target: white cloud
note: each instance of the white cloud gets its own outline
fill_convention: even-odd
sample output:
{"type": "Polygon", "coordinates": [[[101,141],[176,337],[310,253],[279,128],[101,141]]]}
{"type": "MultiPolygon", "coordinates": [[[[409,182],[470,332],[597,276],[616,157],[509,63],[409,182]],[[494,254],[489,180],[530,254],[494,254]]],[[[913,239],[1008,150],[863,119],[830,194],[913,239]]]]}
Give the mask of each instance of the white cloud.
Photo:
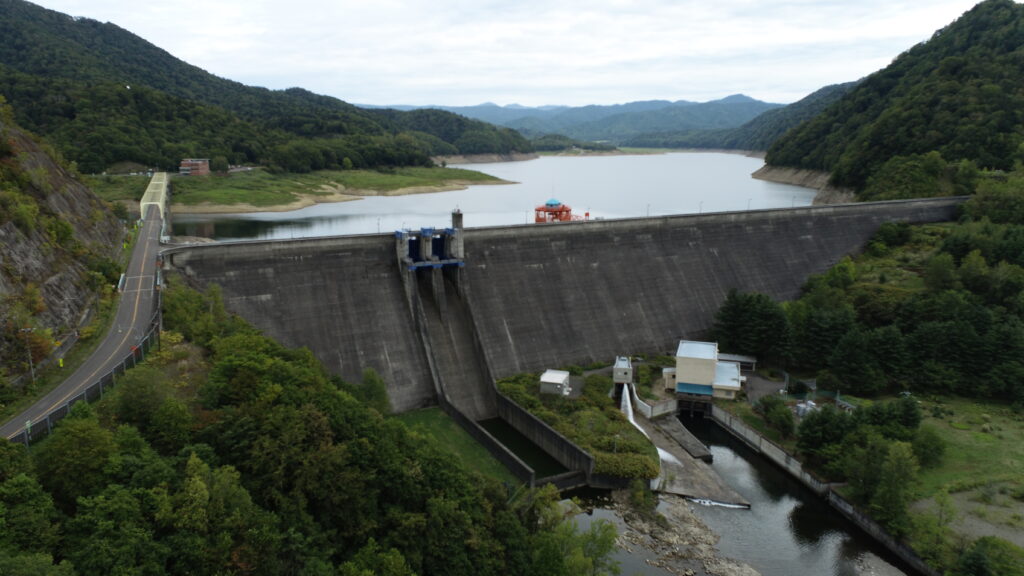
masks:
{"type": "Polygon", "coordinates": [[[897,1],[871,0],[721,0],[714,2],[687,0],[436,0],[430,3],[399,0],[356,1],[293,0],[289,2],[180,0],[141,3],[119,0],[41,0],[44,7],[114,23],[158,45],[178,57],[222,77],[271,88],[302,87],[357,103],[466,105],[483,102],[545,104],[617,103],[643,99],[706,100],[741,92],[768,101],[789,102],[827,84],[855,80],[878,69],[973,6],[974,0],[897,1]]]}

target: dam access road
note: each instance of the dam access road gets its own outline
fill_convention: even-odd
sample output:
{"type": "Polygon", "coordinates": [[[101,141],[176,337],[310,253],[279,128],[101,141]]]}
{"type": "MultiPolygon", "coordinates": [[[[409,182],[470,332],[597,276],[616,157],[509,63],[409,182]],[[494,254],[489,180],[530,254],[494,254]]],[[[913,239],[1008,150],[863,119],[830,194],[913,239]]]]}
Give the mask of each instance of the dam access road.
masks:
{"type": "Polygon", "coordinates": [[[144,204],[145,216],[125,274],[123,289],[113,324],[101,343],[89,358],[62,383],[23,412],[7,422],[0,429],[0,434],[9,441],[23,438],[27,426],[47,428],[52,424],[46,420],[49,415],[83,398],[86,390],[131,355],[147,333],[153,320],[155,301],[155,283],[160,237],[163,223],[161,206],[144,204]]]}

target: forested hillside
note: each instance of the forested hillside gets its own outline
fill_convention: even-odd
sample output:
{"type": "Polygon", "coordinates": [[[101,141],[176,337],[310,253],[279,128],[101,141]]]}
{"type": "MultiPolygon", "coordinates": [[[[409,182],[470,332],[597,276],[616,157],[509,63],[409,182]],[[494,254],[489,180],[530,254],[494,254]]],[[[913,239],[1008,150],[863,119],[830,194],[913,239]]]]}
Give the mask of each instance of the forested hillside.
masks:
{"type": "Polygon", "coordinates": [[[307,350],[287,350],[225,312],[216,288],[203,295],[173,285],[164,297],[166,329],[159,352],[150,354],[146,364],[123,376],[95,407],[82,402],[30,451],[20,444],[0,442],[0,574],[7,576],[211,575],[406,576],[418,575],[481,576],[611,574],[615,528],[601,520],[579,533],[564,518],[554,489],[535,491],[500,484],[465,470],[449,452],[429,438],[409,432],[399,420],[387,418],[361,401],[380,380],[367,373],[363,383],[346,383],[330,377],[307,350]]]}
{"type": "Polygon", "coordinates": [[[624,142],[625,146],[667,148],[703,148],[762,151],[768,149],[774,141],[790,130],[804,122],[813,118],[852,89],[857,83],[851,82],[822,88],[794,103],[781,108],[777,108],[766,111],[739,127],[716,130],[660,131],[637,136],[624,142]]]}
{"type": "MultiPolygon", "coordinates": [[[[840,492],[895,535],[910,544],[933,567],[950,576],[1024,575],[1024,552],[1017,535],[1024,496],[1024,461],[1020,454],[1024,388],[1024,169],[1006,175],[981,179],[959,222],[912,227],[896,222],[884,224],[862,255],[842,260],[825,274],[808,279],[800,299],[780,304],[761,294],[730,293],[716,316],[715,334],[722,349],[756,355],[762,360],[814,378],[816,399],[825,409],[805,414],[796,428],[790,402],[772,394],[757,405],[771,431],[800,451],[801,460],[825,480],[844,483],[840,492]],[[850,414],[835,409],[830,400],[840,394],[856,410],[850,414]],[[1006,494],[998,501],[991,494],[1006,494]]],[[[796,381],[788,387],[791,393],[807,392],[796,381]]]]}
{"type": "Polygon", "coordinates": [[[876,188],[887,188],[892,177],[901,182],[930,181],[933,195],[940,194],[939,185],[956,181],[959,172],[975,169],[1007,170],[1024,157],[1024,6],[1009,0],[986,0],[926,41],[901,54],[891,65],[863,80],[857,87],[814,119],[785,135],[768,150],[768,164],[829,171],[835,185],[862,190],[874,184],[876,188]],[[929,174],[922,166],[922,156],[932,152],[940,154],[942,174],[929,174]]]}
{"type": "Polygon", "coordinates": [[[516,132],[444,113],[414,117],[374,114],[336,99],[296,88],[280,91],[251,87],[215,76],[186,63],[116,25],[72,17],[19,0],[0,0],[0,91],[14,107],[18,123],[50,140],[84,172],[100,172],[115,163],[125,161],[163,168],[173,168],[183,156],[221,158],[228,163],[260,163],[294,171],[341,166],[345,157],[356,167],[429,164],[429,156],[458,153],[503,153],[531,151],[529,143],[516,132]],[[296,153],[311,156],[311,161],[296,161],[296,153]]]}

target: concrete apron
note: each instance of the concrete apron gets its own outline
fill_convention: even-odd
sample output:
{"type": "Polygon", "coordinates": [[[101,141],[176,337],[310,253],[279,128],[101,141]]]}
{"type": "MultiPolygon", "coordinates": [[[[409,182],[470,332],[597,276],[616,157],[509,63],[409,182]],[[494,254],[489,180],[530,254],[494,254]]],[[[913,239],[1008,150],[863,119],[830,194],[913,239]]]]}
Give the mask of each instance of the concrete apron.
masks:
{"type": "Polygon", "coordinates": [[[750,504],[738,493],[728,486],[709,464],[692,456],[675,440],[654,423],[639,414],[635,414],[635,423],[646,432],[654,445],[658,448],[661,459],[661,472],[652,487],[655,491],[672,494],[699,500],[708,500],[715,503],[740,506],[749,508],[750,504]]]}

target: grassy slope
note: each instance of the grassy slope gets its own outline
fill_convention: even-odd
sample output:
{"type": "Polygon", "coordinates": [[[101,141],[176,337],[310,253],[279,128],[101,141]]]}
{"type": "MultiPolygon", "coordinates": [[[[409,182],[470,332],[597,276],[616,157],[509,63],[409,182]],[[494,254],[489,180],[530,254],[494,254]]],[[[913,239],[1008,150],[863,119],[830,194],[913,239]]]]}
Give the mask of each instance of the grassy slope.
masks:
{"type": "MultiPolygon", "coordinates": [[[[173,202],[189,205],[204,203],[226,205],[244,203],[260,206],[282,205],[295,201],[298,194],[329,194],[324,186],[335,188],[340,185],[348,189],[390,192],[404,188],[439,186],[456,183],[489,183],[500,182],[495,177],[475,171],[451,168],[406,167],[385,171],[362,170],[340,171],[322,171],[304,174],[272,174],[262,169],[245,172],[194,178],[174,177],[172,181],[174,191],[173,202]]],[[[104,176],[86,179],[87,186],[107,201],[126,200],[139,200],[146,186],[139,187],[140,181],[149,180],[144,176],[104,176]]]]}
{"type": "Polygon", "coordinates": [[[923,403],[925,418],[923,425],[935,427],[947,442],[946,456],[942,464],[934,469],[921,471],[921,496],[930,497],[944,487],[955,493],[963,489],[972,489],[989,483],[1007,481],[1024,487],[1024,415],[1014,413],[1005,404],[971,399],[941,397],[931,398],[923,403]],[[941,412],[932,410],[933,407],[941,407],[941,412]]]}
{"type": "Polygon", "coordinates": [[[433,407],[394,416],[412,430],[435,439],[442,446],[452,451],[467,468],[504,482],[515,484],[519,483],[503,465],[494,458],[453,420],[437,407],[433,407]]]}

